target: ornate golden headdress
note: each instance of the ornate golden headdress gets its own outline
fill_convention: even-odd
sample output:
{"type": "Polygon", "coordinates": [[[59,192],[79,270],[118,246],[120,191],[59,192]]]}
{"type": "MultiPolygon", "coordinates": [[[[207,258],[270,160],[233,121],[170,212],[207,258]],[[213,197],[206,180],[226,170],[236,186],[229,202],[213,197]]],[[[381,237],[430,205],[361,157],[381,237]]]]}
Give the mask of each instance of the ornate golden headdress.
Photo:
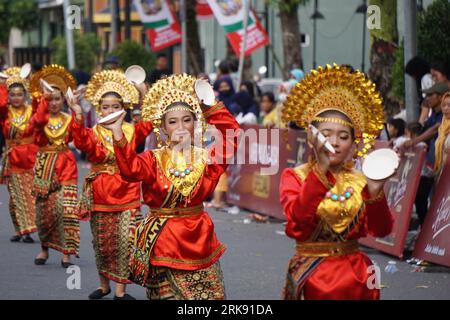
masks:
{"type": "Polygon", "coordinates": [[[62,66],[55,64],[45,66],[39,71],[34,74],[31,79],[30,86],[31,93],[35,96],[39,96],[41,91],[41,87],[40,80],[43,79],[51,85],[57,88],[65,95],[69,86],[72,90],[76,90],[76,81],[72,75],[62,66]]]}
{"type": "Polygon", "coordinates": [[[194,88],[196,78],[186,74],[179,74],[164,78],[156,82],[145,95],[142,107],[142,118],[146,121],[152,121],[153,123],[154,131],[158,139],[159,146],[161,145],[159,138],[161,123],[163,115],[167,112],[169,107],[176,103],[179,104],[175,108],[170,108],[170,112],[176,109],[188,110],[196,115],[196,119],[202,125],[201,129],[204,130],[205,123],[203,118],[203,114],[200,103],[194,88]]]}
{"type": "Polygon", "coordinates": [[[284,104],[282,116],[283,123],[295,122],[299,127],[306,128],[312,121],[326,121],[337,122],[352,127],[355,131],[355,142],[357,146],[363,142],[358,151],[358,156],[364,156],[373,146],[375,140],[384,126],[384,117],[382,99],[376,90],[376,86],[359,71],[353,72],[347,68],[335,64],[332,66],[320,67],[314,70],[292,89],[284,104]],[[350,119],[351,123],[333,118],[322,118],[317,116],[326,110],[335,110],[344,114],[350,119]]]}
{"type": "Polygon", "coordinates": [[[128,81],[125,75],[122,71],[114,70],[104,70],[93,75],[87,86],[85,97],[96,109],[99,113],[101,99],[103,95],[109,92],[114,92],[121,96],[125,108],[132,108],[134,104],[139,104],[139,92],[133,84],[128,81]]]}
{"type": "Polygon", "coordinates": [[[9,89],[11,85],[18,83],[24,86],[25,90],[28,90],[29,86],[29,82],[26,78],[22,78],[20,75],[21,68],[17,67],[11,67],[7,69],[4,72],[8,77],[6,81],[7,88],[9,89]]]}

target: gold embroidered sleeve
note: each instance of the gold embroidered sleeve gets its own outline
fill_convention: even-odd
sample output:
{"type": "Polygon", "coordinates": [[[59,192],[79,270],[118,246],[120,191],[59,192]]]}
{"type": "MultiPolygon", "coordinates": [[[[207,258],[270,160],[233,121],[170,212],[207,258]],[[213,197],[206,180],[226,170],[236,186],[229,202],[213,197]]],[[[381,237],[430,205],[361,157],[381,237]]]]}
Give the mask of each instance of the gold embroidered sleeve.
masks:
{"type": "Polygon", "coordinates": [[[213,114],[218,110],[224,107],[223,104],[224,103],[218,102],[213,106],[206,108],[206,109],[203,113],[204,117],[207,118],[213,114]]]}

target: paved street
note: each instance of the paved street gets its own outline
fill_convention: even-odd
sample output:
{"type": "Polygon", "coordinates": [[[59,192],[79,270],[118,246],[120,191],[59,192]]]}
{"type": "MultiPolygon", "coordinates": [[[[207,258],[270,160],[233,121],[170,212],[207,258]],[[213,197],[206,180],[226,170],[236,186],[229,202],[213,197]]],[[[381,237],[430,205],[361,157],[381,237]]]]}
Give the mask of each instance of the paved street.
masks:
{"type": "MultiPolygon", "coordinates": [[[[211,211],[219,239],[227,245],[228,249],[221,261],[228,299],[279,299],[287,263],[294,249],[294,242],[281,234],[285,227],[280,223],[260,223],[244,221],[248,218],[248,213],[233,215],[223,212],[211,211]]],[[[12,243],[8,241],[13,232],[13,227],[8,212],[8,195],[5,186],[0,186],[0,250],[1,254],[0,267],[0,299],[87,299],[88,294],[98,286],[98,282],[92,246],[89,223],[81,222],[81,242],[80,259],[73,260],[81,269],[81,289],[69,290],[66,286],[66,280],[70,275],[60,266],[61,254],[51,250],[49,260],[45,266],[34,266],[33,261],[35,256],[39,251],[39,244],[12,243]]],[[[383,286],[381,299],[450,299],[450,273],[416,273],[410,265],[396,259],[369,249],[364,249],[383,270],[389,260],[397,261],[399,272],[390,275],[382,271],[381,280],[383,286]]],[[[144,289],[133,284],[127,292],[139,299],[146,299],[144,289]]],[[[86,169],[80,169],[80,177],[86,173],[86,169]]],[[[36,233],[34,239],[38,238],[36,233]]]]}

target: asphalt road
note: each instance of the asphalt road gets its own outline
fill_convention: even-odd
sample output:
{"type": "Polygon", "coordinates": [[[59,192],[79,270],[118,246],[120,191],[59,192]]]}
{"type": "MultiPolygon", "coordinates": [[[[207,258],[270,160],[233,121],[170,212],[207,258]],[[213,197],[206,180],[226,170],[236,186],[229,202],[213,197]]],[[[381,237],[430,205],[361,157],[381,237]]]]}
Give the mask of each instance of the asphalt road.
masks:
{"type": "MultiPolygon", "coordinates": [[[[214,221],[218,237],[228,248],[221,261],[228,299],[253,299],[258,300],[279,299],[284,280],[287,263],[294,250],[294,241],[283,235],[284,226],[282,222],[258,223],[248,219],[248,212],[242,212],[236,215],[212,210],[210,213],[214,221]]],[[[0,186],[0,299],[86,299],[90,292],[97,288],[98,282],[93,251],[91,243],[92,238],[88,222],[81,222],[81,235],[80,258],[72,260],[80,267],[80,288],[68,289],[67,282],[70,276],[60,265],[61,256],[58,252],[50,251],[50,258],[45,266],[35,266],[33,261],[40,249],[37,234],[32,236],[37,242],[33,244],[19,243],[12,243],[8,240],[14,231],[8,211],[8,194],[5,186],[0,186]]],[[[437,272],[433,273],[415,272],[413,267],[402,261],[370,249],[363,249],[381,268],[382,299],[392,300],[397,299],[450,299],[450,274],[446,272],[437,272]],[[390,275],[383,270],[389,261],[395,261],[399,271],[390,275]]],[[[146,299],[144,288],[134,285],[130,285],[127,292],[139,299],[146,299]]],[[[80,177],[86,173],[86,169],[80,167],[80,177]]]]}

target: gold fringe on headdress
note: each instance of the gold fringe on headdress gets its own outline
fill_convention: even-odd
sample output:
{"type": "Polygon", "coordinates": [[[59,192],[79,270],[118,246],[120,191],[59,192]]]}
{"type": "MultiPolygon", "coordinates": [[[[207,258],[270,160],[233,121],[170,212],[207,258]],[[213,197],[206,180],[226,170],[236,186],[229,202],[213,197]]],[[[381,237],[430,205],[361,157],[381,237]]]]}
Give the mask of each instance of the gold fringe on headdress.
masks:
{"type": "Polygon", "coordinates": [[[121,96],[125,108],[129,108],[132,109],[134,104],[139,104],[139,92],[133,84],[129,82],[123,72],[116,70],[104,70],[93,75],[87,86],[85,97],[95,108],[98,113],[100,112],[100,105],[102,96],[107,93],[113,92],[121,96]]]}
{"type": "Polygon", "coordinates": [[[25,90],[29,90],[29,82],[25,77],[25,79],[20,76],[20,74],[21,68],[17,67],[11,67],[7,69],[4,72],[8,77],[6,81],[6,85],[8,89],[9,89],[11,85],[16,84],[20,84],[24,86],[25,90]]]}
{"type": "MultiPolygon", "coordinates": [[[[203,118],[203,114],[198,97],[197,96],[194,87],[196,78],[186,74],[179,74],[164,78],[156,82],[145,95],[142,107],[142,118],[146,121],[152,121],[154,126],[154,131],[158,139],[158,144],[160,145],[159,129],[161,125],[162,118],[170,106],[176,103],[181,103],[182,105],[176,107],[187,109],[195,114],[197,120],[202,126],[203,131],[205,123],[203,118]]],[[[175,110],[170,107],[170,111],[175,110]]]]}
{"type": "Polygon", "coordinates": [[[64,67],[56,64],[53,64],[45,66],[39,71],[34,74],[31,79],[30,86],[30,90],[33,96],[39,96],[41,92],[41,87],[40,80],[42,79],[49,83],[53,87],[55,87],[61,91],[65,95],[69,87],[73,90],[77,89],[76,88],[76,81],[72,74],[67,71],[64,67]]]}
{"type": "Polygon", "coordinates": [[[384,126],[384,116],[382,99],[376,90],[376,86],[359,71],[352,72],[347,68],[335,64],[332,66],[320,67],[312,71],[294,87],[284,103],[282,118],[283,123],[295,122],[300,128],[306,128],[310,123],[319,119],[323,121],[318,115],[324,111],[333,110],[341,112],[349,118],[351,122],[350,126],[355,130],[355,142],[357,146],[363,142],[358,151],[358,156],[365,156],[373,146],[375,140],[384,126]]]}

